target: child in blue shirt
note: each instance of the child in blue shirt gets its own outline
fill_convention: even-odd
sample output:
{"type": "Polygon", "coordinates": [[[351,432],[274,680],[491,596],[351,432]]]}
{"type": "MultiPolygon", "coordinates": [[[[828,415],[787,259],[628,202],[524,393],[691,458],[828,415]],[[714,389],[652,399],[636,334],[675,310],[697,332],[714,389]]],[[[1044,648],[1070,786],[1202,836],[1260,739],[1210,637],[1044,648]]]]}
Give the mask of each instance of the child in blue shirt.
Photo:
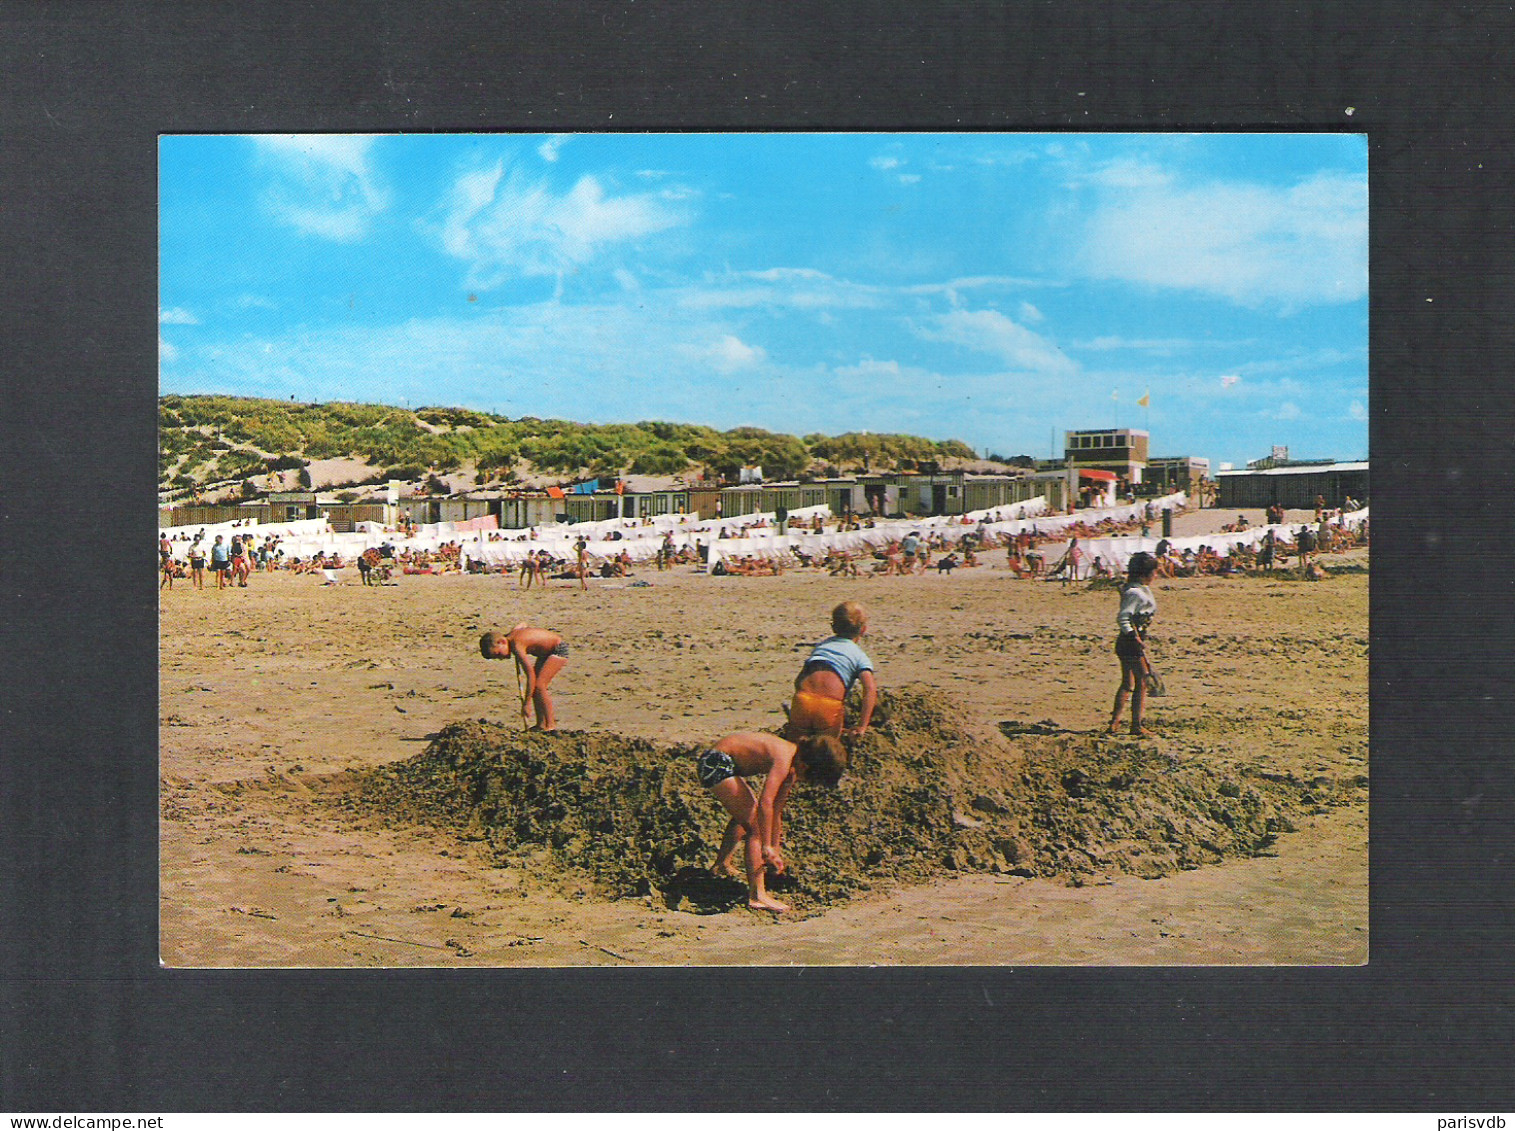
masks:
{"type": "Polygon", "coordinates": [[[873,663],[856,642],[868,632],[867,613],[858,602],[848,601],[836,606],[832,614],[833,635],[814,648],[796,680],[786,733],[793,740],[808,735],[819,735],[860,737],[866,733],[876,704],[877,692],[873,663]],[[860,680],[863,687],[863,701],[858,722],[854,727],[844,730],[846,697],[854,683],[860,680]]]}

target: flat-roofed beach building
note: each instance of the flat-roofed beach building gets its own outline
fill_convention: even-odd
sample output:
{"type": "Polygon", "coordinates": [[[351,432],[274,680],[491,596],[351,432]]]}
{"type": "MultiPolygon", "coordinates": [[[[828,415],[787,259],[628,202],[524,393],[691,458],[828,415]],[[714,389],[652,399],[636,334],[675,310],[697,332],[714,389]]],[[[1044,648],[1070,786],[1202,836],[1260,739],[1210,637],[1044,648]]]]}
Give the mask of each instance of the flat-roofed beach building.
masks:
{"type": "Polygon", "coordinates": [[[1065,435],[1065,462],[1070,468],[1108,471],[1113,473],[1128,484],[1140,484],[1149,460],[1149,434],[1142,430],[1117,428],[1068,431],[1065,435]]]}
{"type": "Polygon", "coordinates": [[[1143,480],[1146,490],[1142,493],[1156,496],[1181,491],[1193,495],[1199,491],[1201,483],[1209,477],[1210,464],[1208,459],[1189,456],[1153,457],[1148,461],[1143,480]]]}
{"type": "Polygon", "coordinates": [[[1327,507],[1340,508],[1348,496],[1359,502],[1366,502],[1369,496],[1369,462],[1349,462],[1302,463],[1245,470],[1223,470],[1215,474],[1219,492],[1218,506],[1225,509],[1261,508],[1278,505],[1288,509],[1306,509],[1314,507],[1317,496],[1324,497],[1327,507]]]}

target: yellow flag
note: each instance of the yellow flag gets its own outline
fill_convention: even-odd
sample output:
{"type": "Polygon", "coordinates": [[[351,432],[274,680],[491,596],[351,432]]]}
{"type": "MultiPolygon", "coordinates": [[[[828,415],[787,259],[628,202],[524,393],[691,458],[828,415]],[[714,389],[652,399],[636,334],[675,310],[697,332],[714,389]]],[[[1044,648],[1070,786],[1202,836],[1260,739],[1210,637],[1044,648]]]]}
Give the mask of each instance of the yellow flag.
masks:
{"type": "Polygon", "coordinates": [[[1150,398],[1150,393],[1149,391],[1136,401],[1138,406],[1144,407],[1148,407],[1150,398]]]}

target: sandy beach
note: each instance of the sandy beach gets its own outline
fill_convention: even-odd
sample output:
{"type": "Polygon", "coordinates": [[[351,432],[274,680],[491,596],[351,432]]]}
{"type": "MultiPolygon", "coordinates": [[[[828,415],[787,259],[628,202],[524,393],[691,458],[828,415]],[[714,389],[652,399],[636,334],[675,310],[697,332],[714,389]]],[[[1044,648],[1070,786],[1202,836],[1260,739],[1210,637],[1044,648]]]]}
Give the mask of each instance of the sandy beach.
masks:
{"type": "MultiPolygon", "coordinates": [[[[473,718],[518,725],[513,667],[480,659],[480,632],[525,620],[561,631],[574,650],[554,689],[561,727],[681,743],[705,743],[732,731],[777,727],[805,646],[826,635],[831,606],[853,597],[871,611],[870,651],[883,687],[928,687],[989,741],[1036,723],[1081,736],[1103,729],[1119,670],[1110,649],[1117,598],[1112,589],[1015,580],[997,551],[988,565],[951,574],[845,580],[800,570],[775,578],[714,577],[642,567],[633,578],[519,590],[512,576],[401,577],[395,586],[363,587],[351,568],[336,587],[316,575],[256,574],[249,589],[163,590],[160,603],[161,957],[172,967],[817,964],[1360,964],[1368,959],[1367,796],[1311,814],[1264,853],[1147,880],[1114,870],[1080,883],[978,871],[862,894],[821,914],[781,919],[743,909],[711,914],[669,909],[652,896],[616,899],[524,866],[502,866],[481,843],[437,827],[378,825],[339,803],[356,774],[419,755],[444,726],[473,718]]],[[[1334,574],[1320,583],[1270,577],[1159,579],[1153,652],[1170,688],[1148,711],[1158,753],[1308,780],[1365,780],[1368,772],[1368,551],[1325,558],[1334,574]]],[[[1175,535],[1214,531],[1237,515],[1210,510],[1179,515],[1175,535]]]]}

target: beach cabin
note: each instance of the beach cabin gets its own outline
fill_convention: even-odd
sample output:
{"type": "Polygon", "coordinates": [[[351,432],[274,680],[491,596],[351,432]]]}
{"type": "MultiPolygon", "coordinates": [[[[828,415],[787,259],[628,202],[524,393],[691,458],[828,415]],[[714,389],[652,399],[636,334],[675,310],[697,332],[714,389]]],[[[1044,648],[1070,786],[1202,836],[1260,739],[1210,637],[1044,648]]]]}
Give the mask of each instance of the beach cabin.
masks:
{"type": "Polygon", "coordinates": [[[919,473],[895,473],[887,478],[897,487],[896,501],[897,513],[913,516],[951,515],[964,513],[964,473],[960,471],[919,473]]]}
{"type": "Polygon", "coordinates": [[[645,519],[671,515],[685,515],[694,513],[690,487],[682,477],[629,475],[621,481],[621,518],[645,519]]]}
{"type": "Polygon", "coordinates": [[[261,502],[231,504],[183,504],[158,507],[158,521],[159,529],[194,526],[206,526],[229,522],[248,520],[268,522],[267,507],[261,502]]]}
{"type": "Polygon", "coordinates": [[[1056,512],[1065,511],[1071,500],[1077,497],[1078,478],[1076,470],[1055,461],[1038,461],[1037,470],[1025,476],[1030,485],[1030,497],[1042,497],[1046,499],[1048,508],[1056,512]]]}
{"type": "Polygon", "coordinates": [[[789,512],[826,505],[832,515],[839,516],[866,511],[869,505],[860,480],[850,477],[832,477],[807,481],[791,481],[763,484],[748,484],[723,488],[719,491],[720,505],[719,516],[728,518],[760,513],[776,513],[780,506],[789,512]]]}
{"type": "Polygon", "coordinates": [[[502,529],[521,530],[537,526],[548,525],[558,521],[560,512],[558,500],[550,496],[544,491],[529,492],[518,491],[500,495],[499,525],[502,529]]]}
{"type": "Polygon", "coordinates": [[[1046,493],[1045,484],[1036,480],[1030,472],[1019,474],[964,474],[962,485],[962,514],[985,510],[1042,496],[1046,493]]]}
{"type": "Polygon", "coordinates": [[[380,495],[345,499],[341,496],[352,492],[306,490],[271,492],[262,500],[252,505],[259,509],[258,519],[265,523],[281,523],[321,518],[325,518],[335,533],[348,533],[354,531],[360,522],[373,522],[392,526],[397,517],[397,509],[380,495]]]}
{"type": "Polygon", "coordinates": [[[501,499],[497,496],[469,494],[454,495],[411,495],[402,497],[396,505],[397,514],[406,515],[412,524],[421,525],[449,522],[463,522],[493,514],[498,516],[501,509],[501,499]]]}
{"type": "Polygon", "coordinates": [[[742,485],[724,488],[721,492],[721,518],[732,518],[750,514],[775,513],[781,508],[788,512],[811,507],[830,505],[834,491],[829,481],[804,483],[789,481],[775,483],[742,485]]]}

